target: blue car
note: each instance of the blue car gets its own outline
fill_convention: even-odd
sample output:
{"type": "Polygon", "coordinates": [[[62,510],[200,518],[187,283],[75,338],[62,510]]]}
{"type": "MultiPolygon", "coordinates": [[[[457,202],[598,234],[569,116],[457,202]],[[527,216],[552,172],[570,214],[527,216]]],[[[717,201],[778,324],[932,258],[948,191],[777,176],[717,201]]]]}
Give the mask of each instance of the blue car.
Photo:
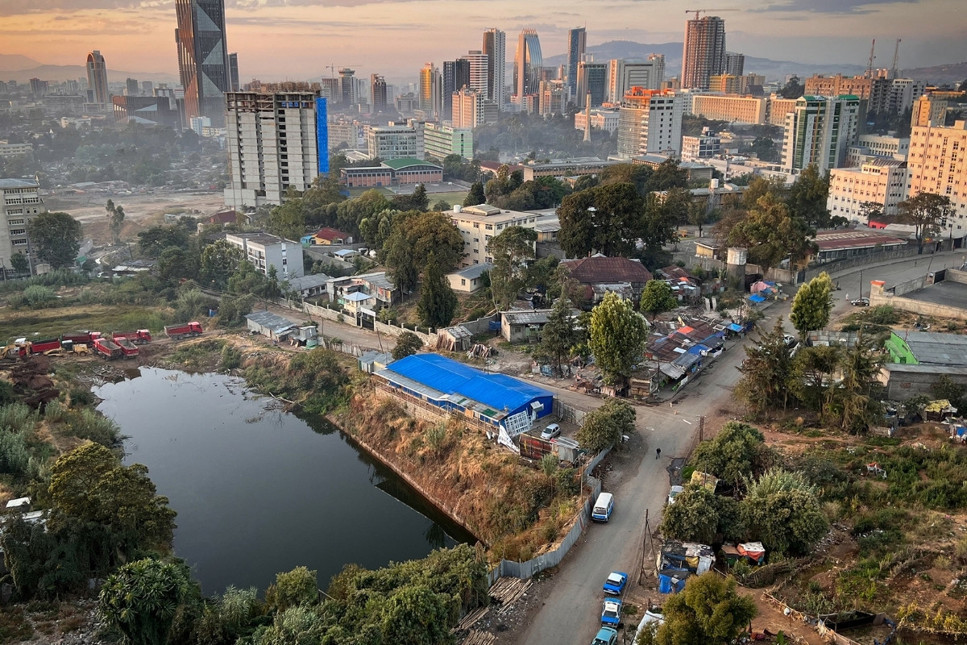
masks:
{"type": "Polygon", "coordinates": [[[618,635],[616,630],[608,627],[602,627],[597,634],[591,644],[592,645],[616,645],[618,635]]]}
{"type": "Polygon", "coordinates": [[[601,623],[605,626],[618,627],[621,619],[621,615],[622,601],[617,598],[607,598],[604,602],[601,617],[601,623]]]}
{"type": "Polygon", "coordinates": [[[603,586],[603,589],[606,594],[617,596],[622,595],[628,580],[628,574],[623,572],[613,571],[609,575],[603,586]]]}

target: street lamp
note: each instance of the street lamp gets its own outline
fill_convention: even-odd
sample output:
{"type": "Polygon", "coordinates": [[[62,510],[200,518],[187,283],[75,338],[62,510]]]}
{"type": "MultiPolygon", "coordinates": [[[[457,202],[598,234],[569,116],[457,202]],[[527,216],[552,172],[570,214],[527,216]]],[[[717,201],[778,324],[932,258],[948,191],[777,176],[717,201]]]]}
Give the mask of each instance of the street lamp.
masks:
{"type": "MultiPolygon", "coordinates": [[[[596,207],[592,205],[587,208],[587,211],[589,215],[589,218],[593,219],[597,211],[596,207]]],[[[588,256],[589,258],[592,254],[594,249],[589,249],[588,256]]]]}

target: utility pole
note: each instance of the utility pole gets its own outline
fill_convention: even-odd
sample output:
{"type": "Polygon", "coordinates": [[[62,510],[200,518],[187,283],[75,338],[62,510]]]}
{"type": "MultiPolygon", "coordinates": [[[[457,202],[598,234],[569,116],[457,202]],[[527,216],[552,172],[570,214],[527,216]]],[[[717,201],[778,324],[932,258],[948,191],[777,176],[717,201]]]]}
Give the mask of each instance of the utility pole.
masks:
{"type": "Polygon", "coordinates": [[[702,443],[704,440],[705,415],[701,415],[699,422],[699,443],[702,443]]]}

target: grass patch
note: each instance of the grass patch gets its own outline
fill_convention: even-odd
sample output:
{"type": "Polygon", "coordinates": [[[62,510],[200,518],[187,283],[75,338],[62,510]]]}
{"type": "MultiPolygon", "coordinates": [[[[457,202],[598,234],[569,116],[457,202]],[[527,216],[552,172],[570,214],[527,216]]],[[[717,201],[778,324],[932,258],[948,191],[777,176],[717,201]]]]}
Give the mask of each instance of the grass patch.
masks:
{"type": "Polygon", "coordinates": [[[0,643],[17,643],[32,638],[34,634],[33,630],[27,620],[26,615],[22,607],[18,606],[8,606],[0,614],[0,643]]]}

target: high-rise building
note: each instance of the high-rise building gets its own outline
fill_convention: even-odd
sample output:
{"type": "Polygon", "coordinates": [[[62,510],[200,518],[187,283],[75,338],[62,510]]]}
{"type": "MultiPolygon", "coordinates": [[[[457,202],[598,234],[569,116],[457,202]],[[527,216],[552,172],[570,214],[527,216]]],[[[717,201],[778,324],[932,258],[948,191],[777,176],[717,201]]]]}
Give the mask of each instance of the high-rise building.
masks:
{"type": "Polygon", "coordinates": [[[0,178],[0,276],[5,278],[12,268],[10,258],[18,252],[28,257],[32,269],[34,264],[27,233],[27,224],[36,216],[47,211],[39,192],[39,184],[33,181],[0,178]]]}
{"type": "Polygon", "coordinates": [[[230,91],[236,92],[240,90],[240,78],[238,64],[238,53],[229,53],[229,85],[230,91]]]}
{"type": "Polygon", "coordinates": [[[607,98],[608,74],[608,65],[604,63],[596,63],[588,61],[580,61],[578,67],[576,97],[586,97],[589,93],[591,97],[591,107],[599,107],[607,98]]]}
{"type": "Polygon", "coordinates": [[[948,197],[952,206],[948,209],[947,224],[944,230],[946,236],[955,239],[963,238],[967,232],[967,149],[967,121],[959,120],[951,127],[917,126],[912,128],[907,165],[906,199],[924,193],[931,193],[948,197]]]}
{"type": "Polygon", "coordinates": [[[317,114],[319,91],[294,90],[288,91],[266,92],[238,92],[226,94],[226,146],[229,158],[231,183],[225,190],[225,204],[239,210],[283,202],[288,188],[306,191],[320,172],[320,156],[327,162],[328,146],[324,133],[327,122],[323,98],[322,113],[317,114]],[[324,141],[320,145],[320,133],[324,141]]]}
{"type": "MultiPolygon", "coordinates": [[[[442,82],[442,97],[451,97],[453,93],[465,87],[469,87],[470,77],[470,61],[462,58],[454,61],[444,61],[443,65],[442,82]]],[[[441,118],[444,120],[450,120],[452,113],[452,102],[448,101],[444,101],[442,107],[442,113],[441,118]]]]}
{"type": "MultiPolygon", "coordinates": [[[[471,50],[463,59],[469,62],[469,76],[468,87],[483,94],[485,99],[489,100],[488,78],[489,64],[489,57],[481,51],[477,50],[471,50]]],[[[449,96],[444,93],[444,97],[449,96]]]]}
{"type": "Polygon", "coordinates": [[[727,52],[725,54],[725,63],[723,73],[729,75],[739,77],[744,76],[744,67],[745,57],[743,53],[727,52]]]}
{"type": "Polygon", "coordinates": [[[664,65],[664,56],[652,54],[647,62],[618,59],[612,59],[608,64],[608,83],[606,100],[611,103],[619,104],[627,91],[632,87],[641,87],[645,89],[659,89],[663,79],[664,65]]]}
{"type": "Polygon", "coordinates": [[[619,112],[618,140],[617,155],[625,159],[650,153],[679,154],[681,150],[682,130],[683,97],[671,91],[649,90],[633,86],[624,96],[619,112]]]}
{"type": "Polygon", "coordinates": [[[419,93],[418,94],[419,108],[423,113],[426,120],[438,120],[442,112],[442,79],[440,71],[433,63],[427,62],[420,73],[419,93]]]}
{"type": "Polygon", "coordinates": [[[858,167],[850,168],[835,168],[830,170],[830,179],[827,202],[827,208],[832,216],[844,217],[849,220],[868,224],[864,217],[868,216],[868,204],[875,204],[883,215],[890,217],[898,215],[897,205],[904,199],[907,165],[905,161],[884,157],[872,157],[858,167]]]}
{"type": "Polygon", "coordinates": [[[371,93],[372,109],[373,113],[387,112],[387,85],[383,76],[379,74],[371,74],[371,93]]]}
{"type": "Polygon", "coordinates": [[[465,88],[451,95],[452,127],[457,128],[473,128],[485,123],[484,94],[465,88]]]}
{"type": "Polygon", "coordinates": [[[154,96],[154,87],[153,82],[149,81],[141,81],[141,95],[147,97],[154,96]]]}
{"type": "Polygon", "coordinates": [[[505,77],[506,67],[506,33],[493,27],[483,33],[482,53],[488,57],[488,74],[486,98],[495,103],[500,110],[507,102],[506,97],[505,77]]]}
{"type": "Polygon", "coordinates": [[[191,117],[206,116],[211,118],[214,126],[219,128],[224,122],[224,94],[229,88],[228,58],[225,35],[225,17],[224,0],[176,0],[177,26],[175,36],[178,52],[180,80],[184,90],[184,114],[185,124],[191,117]]]}
{"type": "Polygon", "coordinates": [[[539,85],[543,72],[543,62],[538,34],[535,30],[525,29],[520,33],[516,50],[513,79],[514,85],[514,94],[520,102],[524,96],[536,95],[539,89],[539,85]]]}
{"type": "Polygon", "coordinates": [[[140,90],[139,83],[137,79],[131,78],[127,78],[125,84],[125,96],[136,97],[140,95],[140,90]]]}
{"type": "Polygon", "coordinates": [[[715,93],[730,94],[740,94],[743,86],[742,77],[726,74],[710,76],[708,91],[715,93]]]}
{"type": "Polygon", "coordinates": [[[842,95],[838,97],[827,97],[806,95],[797,100],[795,110],[785,116],[785,128],[782,155],[782,165],[785,172],[795,175],[814,163],[821,175],[830,169],[844,166],[849,147],[856,139],[860,114],[860,99],[852,95],[842,95]]]}
{"type": "Polygon", "coordinates": [[[357,95],[354,80],[354,70],[347,68],[343,68],[339,70],[340,97],[340,102],[345,106],[353,106],[357,101],[357,95]]]}
{"type": "Polygon", "coordinates": [[[38,99],[44,97],[47,93],[49,85],[48,81],[42,80],[38,78],[29,79],[31,94],[38,99]]]}
{"type": "Polygon", "coordinates": [[[560,79],[546,81],[541,81],[539,88],[539,96],[540,100],[539,104],[538,113],[545,117],[557,114],[565,114],[567,110],[567,106],[569,95],[567,88],[564,81],[560,79]]]}
{"type": "Polygon", "coordinates": [[[431,122],[425,124],[422,131],[424,139],[424,155],[428,158],[432,157],[441,161],[450,154],[456,154],[468,160],[473,160],[473,139],[472,128],[457,128],[444,125],[439,125],[431,122]]]}
{"type": "Polygon", "coordinates": [[[93,94],[93,102],[100,104],[108,104],[110,101],[108,86],[107,73],[105,60],[98,50],[94,50],[88,54],[86,64],[87,72],[88,86],[93,94]]]}
{"type": "Polygon", "coordinates": [[[705,17],[687,20],[684,38],[683,61],[681,84],[682,89],[707,89],[710,76],[723,73],[725,66],[725,21],[717,16],[705,16],[705,17]]]}
{"type": "Polygon", "coordinates": [[[570,29],[568,33],[567,68],[567,90],[576,96],[578,80],[577,81],[578,69],[578,65],[583,59],[586,48],[586,29],[582,27],[580,28],[570,29]]]}
{"type": "Polygon", "coordinates": [[[945,123],[945,119],[948,101],[925,94],[917,99],[914,103],[912,110],[911,123],[911,127],[924,127],[930,125],[943,127],[945,123]]]}
{"type": "Polygon", "coordinates": [[[392,125],[386,126],[370,127],[367,132],[367,147],[368,153],[371,158],[377,157],[385,161],[389,160],[407,158],[423,160],[424,156],[424,142],[422,128],[418,128],[413,125],[392,125]]]}

